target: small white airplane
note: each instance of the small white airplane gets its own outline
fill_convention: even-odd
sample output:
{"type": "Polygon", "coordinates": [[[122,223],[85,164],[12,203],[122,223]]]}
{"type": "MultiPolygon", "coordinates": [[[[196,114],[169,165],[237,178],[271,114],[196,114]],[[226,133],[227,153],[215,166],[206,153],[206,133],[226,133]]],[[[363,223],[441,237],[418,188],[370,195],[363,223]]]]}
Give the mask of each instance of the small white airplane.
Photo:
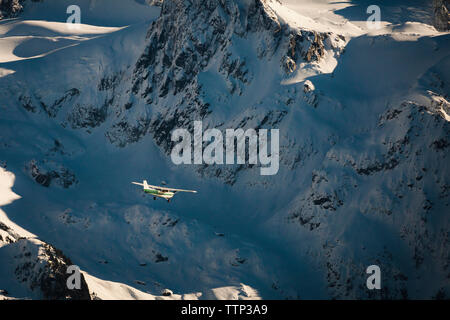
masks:
{"type": "Polygon", "coordinates": [[[145,179],[142,183],[132,182],[132,184],[143,186],[143,189],[145,193],[153,195],[155,201],[157,196],[158,197],[166,199],[169,203],[172,197],[178,192],[184,192],[197,193],[197,191],[191,190],[187,190],[170,188],[157,186],[149,185],[145,179]]]}

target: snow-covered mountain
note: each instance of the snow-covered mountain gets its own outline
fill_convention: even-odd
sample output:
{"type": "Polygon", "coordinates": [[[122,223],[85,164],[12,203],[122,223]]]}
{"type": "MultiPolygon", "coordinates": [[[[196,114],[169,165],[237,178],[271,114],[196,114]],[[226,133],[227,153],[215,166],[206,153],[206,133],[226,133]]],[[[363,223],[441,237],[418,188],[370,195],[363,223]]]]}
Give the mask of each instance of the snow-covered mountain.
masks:
{"type": "Polygon", "coordinates": [[[66,9],[73,1],[0,1],[0,9],[5,19],[0,21],[0,196],[0,295],[12,298],[98,298],[102,299],[307,298],[448,298],[450,294],[449,193],[450,106],[449,101],[450,34],[435,30],[434,6],[428,1],[395,1],[381,5],[382,19],[379,29],[369,29],[366,1],[250,0],[167,0],[161,2],[112,0],[77,1],[82,13],[80,28],[68,28],[66,9]],[[280,129],[280,165],[277,175],[261,177],[258,165],[173,165],[171,132],[179,127],[192,131],[194,122],[200,120],[205,128],[280,129]],[[199,190],[198,195],[178,195],[171,204],[149,198],[129,182],[145,179],[154,183],[199,190]],[[74,293],[64,287],[64,269],[73,262],[83,270],[83,290],[74,293]],[[376,264],[381,267],[382,289],[371,291],[366,288],[366,267],[376,264]]]}

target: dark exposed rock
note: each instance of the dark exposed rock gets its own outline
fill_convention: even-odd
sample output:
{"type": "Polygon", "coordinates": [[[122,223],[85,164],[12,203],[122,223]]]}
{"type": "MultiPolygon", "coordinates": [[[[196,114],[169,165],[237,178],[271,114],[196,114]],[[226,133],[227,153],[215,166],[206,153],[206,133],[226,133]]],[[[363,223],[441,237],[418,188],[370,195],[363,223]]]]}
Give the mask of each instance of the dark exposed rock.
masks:
{"type": "Polygon", "coordinates": [[[77,104],[69,115],[67,119],[73,129],[86,128],[94,128],[99,126],[106,120],[108,108],[112,103],[112,101],[108,100],[99,108],[89,105],[90,106],[81,105],[77,104]]]}
{"type": "Polygon", "coordinates": [[[84,278],[83,274],[81,274],[81,288],[77,289],[69,290],[66,285],[68,274],[66,273],[68,265],[69,266],[74,264],[64,255],[61,250],[55,248],[48,244],[44,244],[45,253],[48,258],[48,266],[40,280],[40,287],[46,299],[57,300],[61,299],[82,300],[90,300],[90,296],[87,284],[84,278]]]}
{"type": "Polygon", "coordinates": [[[161,291],[162,296],[172,296],[173,292],[172,291],[168,289],[164,289],[163,291],[162,289],[162,293],[161,291]]]}
{"type": "Polygon", "coordinates": [[[23,9],[23,5],[21,4],[25,1],[23,0],[0,0],[0,19],[5,18],[9,18],[16,17],[23,9]]]}
{"type": "Polygon", "coordinates": [[[18,246],[20,254],[14,257],[20,260],[15,269],[15,274],[18,280],[27,284],[32,291],[38,290],[41,292],[44,299],[57,300],[90,300],[89,289],[82,273],[80,275],[80,289],[68,289],[67,284],[67,279],[71,275],[67,273],[67,267],[73,265],[72,261],[64,255],[61,251],[46,243],[37,240],[20,239],[12,245],[18,246]]]}
{"type": "Polygon", "coordinates": [[[60,186],[66,189],[75,184],[79,182],[78,181],[75,176],[76,175],[66,168],[61,166],[57,169],[45,169],[41,168],[36,160],[31,160],[25,167],[33,179],[39,184],[45,187],[49,187],[53,181],[60,186]]]}
{"type": "Polygon", "coordinates": [[[325,54],[326,50],[332,50],[339,56],[343,51],[342,43],[345,43],[345,37],[339,35],[335,35],[329,32],[320,32],[305,30],[289,30],[287,51],[283,58],[282,65],[285,72],[289,74],[295,71],[300,63],[310,63],[319,62],[325,54]]]}
{"type": "Polygon", "coordinates": [[[19,98],[19,102],[21,103],[22,107],[26,109],[27,111],[35,113],[36,112],[36,108],[32,103],[32,102],[31,98],[27,96],[21,95],[19,98]]]}
{"type": "Polygon", "coordinates": [[[437,30],[442,31],[446,31],[450,30],[450,1],[448,0],[434,0],[433,4],[434,6],[434,19],[433,23],[437,30]]]}
{"type": "Polygon", "coordinates": [[[161,253],[156,253],[155,258],[155,263],[164,262],[168,261],[168,257],[163,256],[161,253]]]}
{"type": "Polygon", "coordinates": [[[6,226],[6,225],[1,222],[0,223],[0,229],[6,231],[8,231],[10,228],[6,226]]]}
{"type": "Polygon", "coordinates": [[[450,146],[450,142],[443,138],[442,138],[438,140],[437,140],[432,143],[433,148],[436,150],[442,150],[450,146]]]}
{"type": "Polygon", "coordinates": [[[114,74],[110,76],[107,76],[101,79],[99,84],[98,85],[98,90],[100,91],[104,91],[108,90],[113,89],[116,87],[119,82],[121,78],[121,73],[117,74],[114,74]]]}
{"type": "Polygon", "coordinates": [[[108,131],[106,135],[110,142],[120,147],[124,147],[128,144],[139,141],[148,131],[149,127],[149,122],[143,119],[134,126],[124,120],[117,123],[112,126],[108,131]]]}
{"type": "Polygon", "coordinates": [[[49,117],[54,118],[56,117],[59,111],[65,103],[69,103],[73,101],[72,100],[80,95],[80,91],[75,88],[66,91],[62,97],[58,99],[51,103],[42,102],[42,98],[35,96],[31,96],[23,95],[19,96],[19,102],[23,108],[30,112],[36,113],[40,109],[48,115],[49,117]]]}
{"type": "MultiPolygon", "coordinates": [[[[294,60],[312,62],[319,60],[324,54],[325,46],[324,42],[331,35],[307,31],[295,31],[296,36],[290,37],[293,32],[288,25],[281,22],[265,0],[260,0],[248,2],[215,0],[207,2],[196,0],[191,2],[179,1],[164,1],[160,18],[153,23],[147,35],[148,46],[135,65],[132,90],[133,94],[146,98],[149,105],[156,105],[164,112],[153,114],[148,132],[152,134],[157,144],[167,152],[174,145],[170,139],[170,132],[179,127],[188,127],[195,120],[202,120],[210,114],[209,103],[204,100],[198,77],[209,65],[213,58],[218,60],[216,71],[222,75],[231,95],[241,95],[253,79],[253,73],[244,56],[238,56],[233,48],[233,43],[255,36],[257,40],[257,58],[271,57],[278,53],[280,48],[285,49],[289,41],[294,39],[290,52],[294,60]],[[167,97],[172,95],[179,96],[175,103],[167,97]],[[170,102],[165,109],[166,100],[170,102]]],[[[129,128],[136,128],[136,124],[118,125],[119,131],[130,132],[129,128]]],[[[115,143],[119,140],[116,134],[108,133],[110,140],[115,143]]],[[[121,139],[119,146],[135,141],[135,139],[121,139]]],[[[137,135],[141,137],[146,133],[141,131],[137,135]]]]}
{"type": "Polygon", "coordinates": [[[365,175],[369,175],[382,171],[391,170],[396,167],[399,163],[397,159],[393,158],[392,158],[387,161],[381,163],[377,162],[369,165],[369,166],[361,168],[357,168],[356,170],[358,174],[365,175]]]}

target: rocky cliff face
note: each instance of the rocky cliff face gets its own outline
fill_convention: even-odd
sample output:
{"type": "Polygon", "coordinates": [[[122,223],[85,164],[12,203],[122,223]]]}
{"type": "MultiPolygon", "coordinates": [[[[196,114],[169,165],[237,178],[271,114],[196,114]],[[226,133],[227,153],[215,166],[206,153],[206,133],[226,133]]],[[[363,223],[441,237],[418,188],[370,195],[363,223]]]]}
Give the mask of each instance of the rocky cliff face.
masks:
{"type": "MultiPolygon", "coordinates": [[[[278,94],[283,101],[269,97],[269,92],[254,92],[254,88],[259,85],[262,76],[260,66],[264,64],[274,73],[265,75],[267,82],[280,80],[301,69],[315,68],[326,54],[339,56],[345,44],[345,37],[328,32],[319,32],[291,27],[278,17],[268,1],[189,1],[167,1],[163,3],[161,16],[151,27],[147,36],[147,46],[143,55],[139,59],[134,69],[132,93],[144,100],[145,104],[136,123],[130,123],[127,114],[107,132],[112,143],[123,145],[137,140],[148,132],[152,134],[157,143],[168,155],[174,144],[167,133],[177,128],[187,128],[192,131],[193,120],[203,120],[211,126],[227,128],[237,124],[244,128],[252,126],[257,128],[276,127],[286,114],[286,105],[302,95],[314,105],[315,99],[310,91],[302,93],[290,92],[280,86],[278,94]],[[232,112],[233,116],[227,117],[221,115],[240,99],[248,101],[232,112]],[[221,90],[220,97],[212,97],[216,90],[221,90]],[[220,88],[211,87],[212,82],[218,84],[220,88]]],[[[200,168],[202,174],[219,177],[232,185],[243,166],[237,166],[232,169],[200,168]]],[[[293,163],[296,155],[288,155],[284,161],[293,163]]]]}
{"type": "MultiPolygon", "coordinates": [[[[33,294],[29,298],[47,299],[56,300],[90,300],[90,296],[87,284],[82,273],[80,280],[81,288],[76,290],[69,290],[66,283],[68,277],[67,270],[68,266],[73,265],[70,259],[65,256],[61,251],[46,243],[34,238],[27,238],[21,237],[11,228],[5,224],[0,222],[0,244],[2,260],[8,267],[14,270],[14,275],[18,283],[33,294]]],[[[3,293],[0,292],[5,298],[9,298],[7,288],[0,288],[3,293]]]]}
{"type": "Polygon", "coordinates": [[[0,19],[5,18],[15,17],[18,13],[20,13],[23,8],[22,4],[23,0],[0,0],[0,19]]]}
{"type": "Polygon", "coordinates": [[[434,26],[440,31],[446,31],[450,30],[450,1],[446,0],[434,0],[434,26]]]}
{"type": "MultiPolygon", "coordinates": [[[[284,167],[292,171],[314,170],[301,177],[310,177],[311,183],[303,186],[297,197],[291,202],[285,218],[317,238],[324,253],[316,262],[323,267],[330,294],[336,298],[351,298],[372,297],[362,284],[366,276],[361,261],[375,261],[384,267],[386,277],[390,279],[380,295],[385,298],[406,298],[418,294],[411,287],[429,277],[425,268],[433,268],[443,282],[448,272],[448,238],[444,227],[434,230],[428,221],[431,216],[444,223],[442,214],[450,204],[447,189],[449,182],[441,166],[448,154],[449,125],[446,120],[445,103],[436,106],[432,96],[439,96],[445,100],[448,93],[442,92],[442,86],[429,83],[430,77],[445,78],[441,73],[431,69],[421,80],[421,92],[426,92],[430,100],[424,104],[398,99],[386,108],[379,108],[372,117],[364,114],[363,127],[353,124],[349,133],[317,123],[313,124],[327,134],[319,139],[317,133],[308,133],[288,123],[294,108],[317,108],[317,115],[331,109],[339,113],[339,119],[350,119],[358,107],[344,107],[325,92],[317,92],[311,82],[305,82],[300,90],[273,85],[270,92],[276,92],[276,97],[252,90],[262,75],[257,69],[262,65],[273,72],[265,81],[286,79],[291,75],[318,66],[328,54],[339,58],[346,41],[345,37],[336,34],[291,27],[282,20],[270,6],[270,1],[198,1],[166,1],[163,5],[161,16],[151,27],[147,36],[148,45],[134,69],[132,93],[146,100],[145,109],[152,110],[140,119],[139,125],[120,125],[137,130],[124,130],[143,137],[145,131],[151,133],[159,146],[168,153],[173,148],[168,133],[179,127],[191,128],[193,121],[202,119],[212,127],[256,127],[281,128],[285,134],[281,140],[281,160],[284,167]],[[388,244],[370,244],[355,248],[337,235],[336,225],[347,219],[357,224],[360,218],[355,215],[386,222],[400,232],[399,240],[407,247],[413,267],[407,273],[399,264],[388,244]],[[212,98],[210,82],[224,83],[222,99],[212,98]],[[234,101],[247,101],[227,117],[217,116],[234,101]],[[363,145],[356,148],[349,147],[355,140],[363,145]],[[360,190],[372,190],[365,196],[360,190]],[[253,99],[247,99],[250,91],[253,99]]],[[[213,166],[203,166],[199,171],[204,177],[218,177],[228,184],[255,182],[244,173],[252,167],[217,168],[213,166]]],[[[437,286],[429,290],[429,296],[443,296],[446,286],[437,286]]],[[[369,238],[363,237],[363,243],[370,243],[369,238]]]]}

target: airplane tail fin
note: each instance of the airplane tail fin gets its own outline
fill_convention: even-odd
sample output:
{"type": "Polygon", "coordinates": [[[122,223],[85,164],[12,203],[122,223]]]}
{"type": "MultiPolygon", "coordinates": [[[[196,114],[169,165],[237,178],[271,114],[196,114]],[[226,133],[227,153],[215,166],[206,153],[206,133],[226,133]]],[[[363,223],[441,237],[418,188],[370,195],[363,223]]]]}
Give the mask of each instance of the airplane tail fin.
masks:
{"type": "Polygon", "coordinates": [[[143,183],[132,182],[132,184],[138,185],[143,187],[144,191],[146,189],[150,189],[150,188],[146,180],[144,180],[143,183]]]}

